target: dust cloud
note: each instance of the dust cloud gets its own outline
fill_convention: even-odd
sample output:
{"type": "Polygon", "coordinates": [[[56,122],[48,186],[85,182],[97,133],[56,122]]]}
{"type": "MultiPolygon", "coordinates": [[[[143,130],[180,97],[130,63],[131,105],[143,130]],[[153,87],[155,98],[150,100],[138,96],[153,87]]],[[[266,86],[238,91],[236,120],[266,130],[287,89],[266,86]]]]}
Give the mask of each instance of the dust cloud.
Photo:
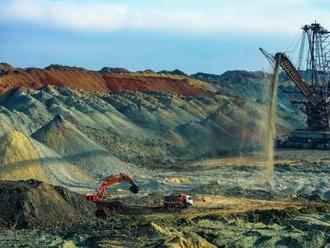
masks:
{"type": "Polygon", "coordinates": [[[272,185],[273,181],[274,171],[274,149],[276,134],[276,106],[278,90],[278,83],[279,65],[275,65],[275,66],[271,88],[270,97],[269,108],[267,114],[268,114],[266,130],[267,131],[265,148],[266,158],[266,176],[265,174],[266,183],[272,185]]]}

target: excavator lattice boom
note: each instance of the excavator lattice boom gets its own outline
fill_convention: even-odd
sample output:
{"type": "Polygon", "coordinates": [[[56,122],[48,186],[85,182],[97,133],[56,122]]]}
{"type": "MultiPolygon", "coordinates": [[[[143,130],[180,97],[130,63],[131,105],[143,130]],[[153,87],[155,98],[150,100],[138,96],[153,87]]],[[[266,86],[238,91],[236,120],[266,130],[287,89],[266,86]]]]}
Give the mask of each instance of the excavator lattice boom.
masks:
{"type": "Polygon", "coordinates": [[[270,62],[273,66],[278,65],[285,71],[288,76],[294,83],[308,101],[305,107],[307,114],[308,119],[307,122],[308,128],[311,130],[321,131],[329,129],[329,115],[327,109],[327,103],[322,97],[318,95],[310,85],[303,79],[298,71],[292,63],[285,53],[276,53],[274,56],[265,51],[264,49],[260,48],[260,50],[270,62]]]}

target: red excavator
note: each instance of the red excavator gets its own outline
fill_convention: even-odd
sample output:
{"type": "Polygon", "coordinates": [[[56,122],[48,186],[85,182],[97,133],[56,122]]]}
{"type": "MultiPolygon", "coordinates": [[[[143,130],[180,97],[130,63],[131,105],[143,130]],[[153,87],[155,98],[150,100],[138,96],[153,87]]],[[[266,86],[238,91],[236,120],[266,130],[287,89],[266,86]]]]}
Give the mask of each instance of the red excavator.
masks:
{"type": "Polygon", "coordinates": [[[97,202],[101,202],[104,200],[105,196],[104,196],[106,188],[110,185],[117,183],[123,182],[123,181],[127,182],[132,185],[131,186],[129,189],[132,193],[136,194],[139,192],[139,188],[135,182],[126,174],[125,173],[121,173],[118,175],[113,175],[105,179],[105,180],[100,186],[97,193],[95,194],[86,194],[85,196],[86,200],[97,202]]]}

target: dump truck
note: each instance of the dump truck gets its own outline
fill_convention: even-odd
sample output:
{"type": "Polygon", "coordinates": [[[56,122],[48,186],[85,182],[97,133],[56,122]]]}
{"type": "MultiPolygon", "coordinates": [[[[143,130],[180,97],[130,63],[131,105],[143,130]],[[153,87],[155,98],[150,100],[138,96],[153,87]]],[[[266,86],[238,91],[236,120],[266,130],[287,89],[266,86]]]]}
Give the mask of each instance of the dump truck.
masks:
{"type": "Polygon", "coordinates": [[[192,197],[186,194],[182,193],[178,194],[180,195],[174,195],[164,196],[163,199],[163,204],[164,208],[170,209],[181,208],[188,208],[188,207],[193,205],[193,202],[192,197]]]}

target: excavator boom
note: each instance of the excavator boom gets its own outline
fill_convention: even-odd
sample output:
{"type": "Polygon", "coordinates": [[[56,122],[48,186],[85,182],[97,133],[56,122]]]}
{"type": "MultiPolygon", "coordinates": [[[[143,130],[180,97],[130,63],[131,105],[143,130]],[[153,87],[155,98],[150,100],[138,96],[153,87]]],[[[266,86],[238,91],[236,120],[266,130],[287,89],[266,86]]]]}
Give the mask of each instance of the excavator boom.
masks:
{"type": "Polygon", "coordinates": [[[278,64],[285,71],[289,77],[295,84],[302,93],[306,98],[313,106],[317,105],[319,101],[315,93],[301,76],[285,53],[276,53],[275,56],[274,56],[266,51],[262,48],[259,48],[259,49],[272,65],[278,64]]]}
{"type": "Polygon", "coordinates": [[[274,57],[275,58],[275,62],[278,63],[287,74],[290,78],[295,84],[306,98],[314,107],[318,105],[320,102],[319,103],[319,98],[316,94],[312,89],[300,75],[299,73],[286,55],[285,53],[276,53],[274,57]]]}

